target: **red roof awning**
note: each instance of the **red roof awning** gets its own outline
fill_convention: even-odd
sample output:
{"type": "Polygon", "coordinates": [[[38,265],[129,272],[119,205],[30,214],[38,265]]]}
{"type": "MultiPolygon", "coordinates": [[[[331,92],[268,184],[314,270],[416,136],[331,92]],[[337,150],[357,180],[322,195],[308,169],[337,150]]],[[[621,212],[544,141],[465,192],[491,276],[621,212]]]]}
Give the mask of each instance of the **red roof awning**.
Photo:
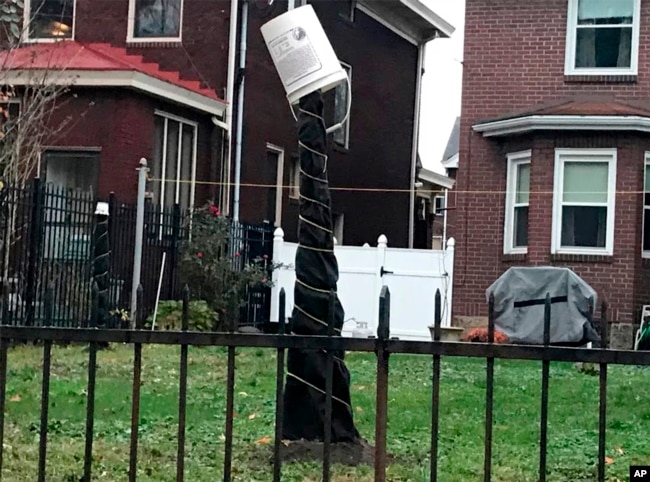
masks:
{"type": "Polygon", "coordinates": [[[199,81],[181,79],[179,72],[162,70],[157,63],[146,62],[141,55],[130,55],[126,49],[102,43],[82,43],[74,41],[60,41],[52,43],[37,43],[24,46],[13,50],[0,52],[0,65],[5,74],[6,82],[16,85],[25,85],[44,82],[49,83],[105,87],[111,86],[132,88],[214,115],[222,115],[227,103],[218,97],[214,90],[203,87],[199,81]]]}

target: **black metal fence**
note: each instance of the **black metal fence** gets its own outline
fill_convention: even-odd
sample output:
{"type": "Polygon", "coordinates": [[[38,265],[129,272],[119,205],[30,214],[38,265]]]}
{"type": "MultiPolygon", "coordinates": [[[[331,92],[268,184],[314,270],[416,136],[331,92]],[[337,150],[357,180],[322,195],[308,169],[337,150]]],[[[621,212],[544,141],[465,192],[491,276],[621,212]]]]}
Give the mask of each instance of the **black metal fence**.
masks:
{"type": "MultiPolygon", "coordinates": [[[[493,299],[490,304],[487,344],[441,341],[441,295],[439,289],[435,295],[434,341],[428,342],[401,341],[389,338],[390,312],[390,293],[386,286],[381,291],[377,336],[367,339],[333,336],[334,315],[329,316],[330,336],[291,335],[291,326],[285,326],[285,306],[284,289],[280,294],[279,331],[278,335],[192,332],[188,331],[189,311],[189,292],[183,291],[182,332],[143,332],[141,315],[136,330],[72,329],[48,327],[52,310],[47,303],[45,327],[32,328],[0,326],[0,474],[2,465],[8,346],[11,340],[43,340],[42,395],[39,446],[38,481],[46,481],[50,366],[52,344],[56,342],[77,342],[89,344],[84,467],[83,481],[91,481],[95,410],[96,356],[99,342],[132,343],[134,352],[129,470],[129,480],[134,482],[137,478],[142,350],[143,344],[168,344],[181,346],[180,359],[176,481],[183,481],[185,476],[185,437],[186,429],[188,346],[227,346],[227,355],[224,481],[232,480],[233,431],[236,347],[258,347],[277,351],[276,403],[273,480],[281,481],[282,467],[280,451],[285,371],[285,353],[287,349],[326,350],[328,355],[324,385],[315,389],[325,391],[326,401],[324,434],[330,433],[332,408],[332,366],[334,353],[338,351],[374,352],[376,356],[375,481],[386,481],[387,455],[386,444],[389,373],[389,359],[392,354],[414,354],[432,357],[430,481],[438,479],[438,458],[440,363],[442,356],[486,358],[484,481],[491,481],[494,374],[494,359],[538,360],[542,362],[540,438],[539,443],[539,481],[545,481],[547,476],[546,454],[548,414],[549,366],[552,361],[597,363],[600,371],[599,416],[598,481],[605,481],[605,457],[607,398],[607,373],[609,364],[650,365],[650,352],[642,352],[607,349],[607,321],[604,308],[600,320],[602,343],[600,348],[582,348],[551,346],[549,342],[552,313],[550,295],[546,297],[544,317],[544,344],[538,345],[494,344],[493,299]]],[[[327,436],[323,443],[323,482],[330,481],[330,441],[327,436]]]]}
{"type": "MultiPolygon", "coordinates": [[[[40,326],[45,320],[44,305],[47,290],[52,299],[50,323],[55,326],[74,327],[86,326],[90,318],[91,304],[93,233],[96,221],[97,198],[89,193],[64,189],[35,179],[23,188],[8,187],[0,191],[0,281],[2,288],[0,303],[0,314],[3,325],[40,326]]],[[[152,313],[156,302],[161,272],[160,300],[180,299],[178,272],[179,248],[188,235],[189,216],[176,205],[163,208],[146,201],[140,285],[144,287],[142,298],[144,313],[152,313]]],[[[109,199],[109,231],[110,259],[109,304],[116,313],[130,310],[133,270],[137,205],[120,203],[114,194],[109,199]]],[[[239,257],[233,258],[234,266],[240,267],[258,257],[272,258],[272,226],[237,223],[232,230],[232,246],[238,246],[239,257]]],[[[253,286],[246,294],[239,321],[241,325],[256,325],[268,322],[270,309],[270,288],[253,286]]]]}

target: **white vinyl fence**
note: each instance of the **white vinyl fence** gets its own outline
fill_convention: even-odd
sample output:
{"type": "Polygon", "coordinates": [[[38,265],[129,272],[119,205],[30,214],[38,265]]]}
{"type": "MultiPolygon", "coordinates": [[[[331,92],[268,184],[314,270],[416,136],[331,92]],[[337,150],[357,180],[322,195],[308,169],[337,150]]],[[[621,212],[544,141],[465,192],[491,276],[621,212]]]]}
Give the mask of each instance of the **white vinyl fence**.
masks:
{"type": "MultiPolygon", "coordinates": [[[[388,285],[391,295],[390,318],[390,336],[405,340],[431,341],[429,327],[434,321],[434,299],[436,290],[440,289],[442,297],[442,327],[451,326],[452,289],[455,242],[453,238],[448,239],[446,251],[391,248],[387,246],[387,238],[382,234],[378,239],[376,247],[365,246],[334,246],[339,268],[339,277],[337,292],[345,312],[345,322],[342,336],[361,336],[376,335],[381,286],[388,285]]],[[[271,322],[278,322],[279,289],[284,288],[286,293],[286,316],[291,317],[294,302],[295,262],[297,244],[285,242],[283,229],[279,228],[274,232],[273,261],[284,265],[274,271],[271,305],[271,322]]]]}

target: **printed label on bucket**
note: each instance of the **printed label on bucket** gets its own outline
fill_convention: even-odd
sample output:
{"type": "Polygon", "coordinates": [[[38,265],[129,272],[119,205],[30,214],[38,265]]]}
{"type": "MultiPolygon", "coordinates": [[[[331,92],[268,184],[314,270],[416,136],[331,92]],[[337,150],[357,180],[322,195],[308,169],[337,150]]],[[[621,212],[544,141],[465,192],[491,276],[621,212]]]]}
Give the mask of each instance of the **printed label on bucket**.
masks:
{"type": "Polygon", "coordinates": [[[272,40],[269,45],[278,73],[284,85],[288,86],[311,74],[321,69],[322,65],[304,28],[300,27],[295,27],[272,40]]]}

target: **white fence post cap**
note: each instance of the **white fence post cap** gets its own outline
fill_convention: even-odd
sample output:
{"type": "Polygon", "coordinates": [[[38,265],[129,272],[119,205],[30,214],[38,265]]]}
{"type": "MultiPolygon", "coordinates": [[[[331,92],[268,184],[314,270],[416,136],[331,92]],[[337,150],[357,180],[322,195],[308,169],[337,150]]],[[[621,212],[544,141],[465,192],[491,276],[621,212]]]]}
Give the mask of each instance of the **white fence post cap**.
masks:
{"type": "Polygon", "coordinates": [[[456,241],[455,243],[455,238],[452,237],[448,239],[447,243],[447,247],[451,249],[452,249],[455,247],[456,241]]]}
{"type": "Polygon", "coordinates": [[[283,240],[284,236],[284,232],[282,228],[280,227],[279,227],[275,229],[274,234],[274,240],[283,240]]]}
{"type": "Polygon", "coordinates": [[[377,241],[378,245],[381,245],[386,246],[388,241],[387,237],[383,234],[379,236],[377,241]]]}

